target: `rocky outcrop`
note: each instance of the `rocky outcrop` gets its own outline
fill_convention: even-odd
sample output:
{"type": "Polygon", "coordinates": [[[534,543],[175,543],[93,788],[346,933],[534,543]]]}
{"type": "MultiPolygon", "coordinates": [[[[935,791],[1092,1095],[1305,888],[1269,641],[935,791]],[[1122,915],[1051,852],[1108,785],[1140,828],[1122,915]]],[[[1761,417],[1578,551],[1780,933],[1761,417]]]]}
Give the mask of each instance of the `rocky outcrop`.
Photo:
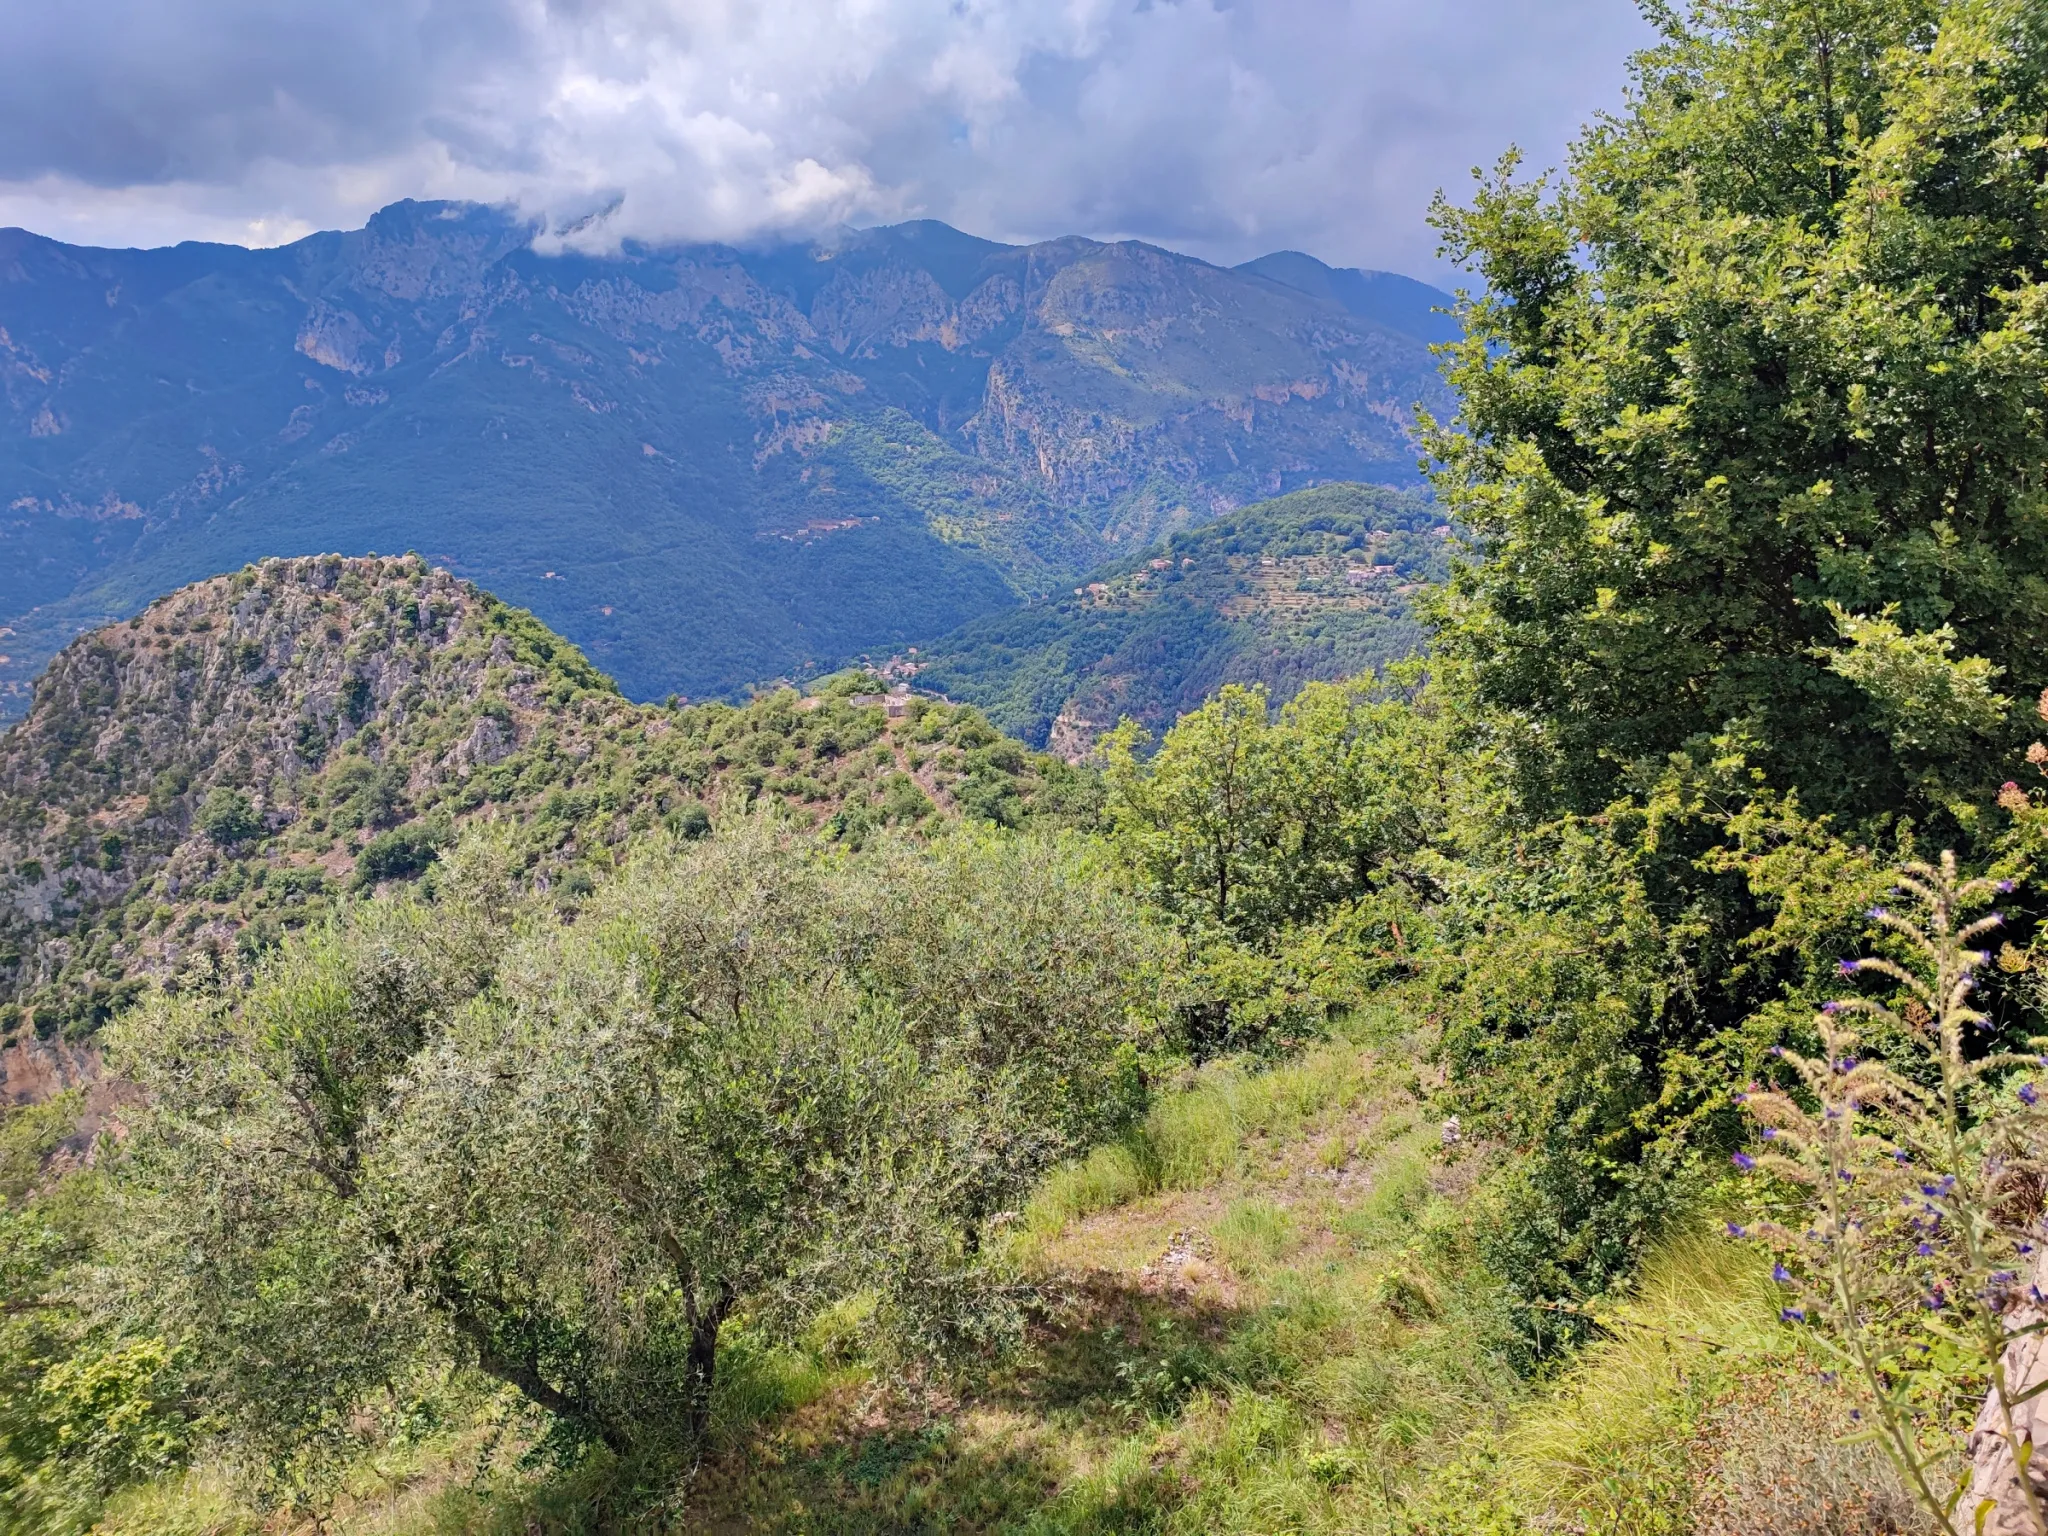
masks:
{"type": "MultiPolygon", "coordinates": [[[[22,1024],[34,1035],[84,1029],[132,992],[133,984],[233,944],[249,919],[273,908],[286,911],[352,872],[356,848],[381,831],[482,805],[463,787],[545,733],[565,753],[579,750],[578,734],[638,713],[571,648],[530,620],[422,560],[326,557],[271,561],[182,590],[67,647],[39,681],[29,715],[0,738],[0,930],[11,954],[0,987],[28,1006],[22,1024]],[[565,697],[586,695],[596,707],[543,734],[541,722],[565,697]]],[[[78,1064],[54,1046],[9,1070],[68,1073],[78,1064]]]]}

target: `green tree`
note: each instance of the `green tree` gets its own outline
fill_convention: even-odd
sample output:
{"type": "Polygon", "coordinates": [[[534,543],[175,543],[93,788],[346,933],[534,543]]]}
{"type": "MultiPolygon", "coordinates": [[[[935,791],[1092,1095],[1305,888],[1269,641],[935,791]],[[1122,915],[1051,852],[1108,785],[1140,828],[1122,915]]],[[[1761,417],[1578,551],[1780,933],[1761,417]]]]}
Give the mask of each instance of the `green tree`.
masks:
{"type": "Polygon", "coordinates": [[[795,846],[763,816],[734,812],[708,840],[641,850],[596,890],[571,927],[509,878],[503,849],[471,837],[435,866],[433,903],[413,895],[356,904],[320,933],[295,937],[222,993],[160,998],[116,1027],[116,1061],[150,1096],[123,1153],[121,1269],[128,1330],[182,1349],[196,1398],[232,1446],[287,1484],[333,1464],[382,1386],[429,1379],[451,1363],[482,1372],[551,1416],[559,1442],[600,1441],[624,1454],[691,1448],[707,1427],[721,1327],[736,1315],[783,1339],[830,1306],[870,1297],[879,1340],[928,1356],[1009,1337],[1016,1312],[975,1239],[1002,1196],[1128,1115],[1148,950],[1068,848],[964,844],[937,857],[898,847],[864,865],[795,846]],[[948,920],[965,902],[1004,920],[1001,944],[948,920]]]}
{"type": "Polygon", "coordinates": [[[1446,859],[1499,795],[1486,741],[1460,721],[1418,663],[1405,663],[1339,683],[1308,685],[1273,718],[1262,690],[1232,686],[1176,724],[1149,759],[1137,728],[1127,721],[1105,741],[1113,845],[1125,870],[1149,900],[1176,921],[1191,940],[1207,1001],[1196,1006],[1193,1024],[1203,1048],[1230,1039],[1246,1044],[1288,1021],[1305,1025],[1360,998],[1379,954],[1409,952],[1403,921],[1442,897],[1446,859]]]}
{"type": "Polygon", "coordinates": [[[973,1086],[946,1126],[961,1173],[959,1221],[970,1248],[991,1219],[1020,1203],[1051,1166],[1124,1129],[1144,1107],[1144,1070],[1180,995],[1170,931],[1146,918],[1115,885],[1099,844],[1069,834],[1009,833],[969,825],[955,828],[926,849],[898,839],[874,847],[840,923],[858,935],[858,964],[865,983],[900,1015],[922,1060],[973,1086]]]}
{"type": "Polygon", "coordinates": [[[50,1162],[79,1130],[84,1096],[74,1090],[41,1104],[0,1109],[0,1529],[62,1535],[90,1528],[104,1498],[121,1484],[178,1466],[188,1447],[190,1423],[183,1409],[180,1361],[162,1339],[129,1336],[96,1321],[78,1301],[106,1228],[102,1178],[95,1170],[54,1168],[50,1162]]]}
{"type": "Polygon", "coordinates": [[[1516,755],[1535,806],[1597,812],[1670,755],[1721,737],[1823,814],[1962,816],[1992,798],[2015,727],[1983,704],[1991,668],[2028,695],[2048,680],[2048,344],[2048,13],[2025,0],[1704,0],[1683,11],[1651,8],[1664,40],[1638,57],[1629,107],[1586,132],[1557,183],[1521,181],[1511,154],[1462,209],[1440,201],[1434,216],[1449,252],[1485,279],[1449,371],[1465,400],[1460,430],[1433,432],[1438,488],[1478,547],[1440,607],[1440,652],[1519,727],[1516,755]],[[1875,625],[1892,625],[1895,637],[1871,665],[1875,625]],[[1897,689],[1902,661],[1935,686],[1897,689]]]}
{"type": "Polygon", "coordinates": [[[196,818],[197,828],[218,846],[231,847],[257,835],[262,829],[262,823],[246,794],[239,790],[223,786],[210,791],[196,818]]]}

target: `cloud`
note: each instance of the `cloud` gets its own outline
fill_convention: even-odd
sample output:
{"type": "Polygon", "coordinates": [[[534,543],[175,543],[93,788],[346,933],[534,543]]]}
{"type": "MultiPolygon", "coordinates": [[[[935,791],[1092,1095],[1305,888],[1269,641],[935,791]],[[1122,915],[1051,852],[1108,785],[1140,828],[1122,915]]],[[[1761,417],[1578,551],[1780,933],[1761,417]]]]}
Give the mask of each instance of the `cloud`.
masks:
{"type": "Polygon", "coordinates": [[[1648,35],[1628,0],[1462,0],[1425,7],[1408,0],[295,0],[69,0],[62,6],[0,0],[11,40],[0,56],[0,220],[96,243],[150,243],[189,236],[271,244],[317,227],[351,224],[400,195],[503,199],[580,230],[572,240],[733,239],[924,215],[1007,240],[1073,233],[1147,238],[1224,260],[1293,245],[1336,261],[1430,272],[1434,242],[1421,219],[1431,193],[1516,141],[1550,162],[1583,120],[1619,99],[1624,55],[1648,35]]]}

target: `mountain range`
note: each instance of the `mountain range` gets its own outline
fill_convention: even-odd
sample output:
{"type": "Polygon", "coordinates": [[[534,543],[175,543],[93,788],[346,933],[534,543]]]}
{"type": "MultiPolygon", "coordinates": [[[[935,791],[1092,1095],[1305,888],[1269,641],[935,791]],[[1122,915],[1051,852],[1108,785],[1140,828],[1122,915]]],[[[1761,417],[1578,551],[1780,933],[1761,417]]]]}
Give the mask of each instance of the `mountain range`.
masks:
{"type": "Polygon", "coordinates": [[[1455,333],[1447,295],[1402,277],[1337,269],[1288,251],[1229,269],[1133,241],[1000,245],[927,221],[760,249],[690,246],[582,255],[497,207],[401,202],[363,227],[264,250],[197,244],[143,251],[79,249],[16,230],[0,231],[0,703],[19,715],[31,676],[72,637],[184,584],[269,556],[412,551],[539,614],[638,697],[732,695],[757,680],[807,675],[859,654],[885,654],[1070,587],[1087,571],[1249,502],[1332,480],[1415,483],[1414,406],[1448,407],[1428,346],[1455,333]]]}

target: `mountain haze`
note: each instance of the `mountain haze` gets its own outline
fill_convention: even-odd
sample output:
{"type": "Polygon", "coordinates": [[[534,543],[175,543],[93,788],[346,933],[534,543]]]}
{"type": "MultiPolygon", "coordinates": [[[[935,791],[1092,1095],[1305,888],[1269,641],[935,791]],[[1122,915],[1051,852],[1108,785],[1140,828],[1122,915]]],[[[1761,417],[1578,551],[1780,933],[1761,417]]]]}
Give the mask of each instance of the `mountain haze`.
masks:
{"type": "Polygon", "coordinates": [[[712,694],[918,641],[1063,585],[1103,560],[1245,502],[1334,478],[1413,482],[1412,405],[1445,401],[1427,346],[1442,326],[1410,289],[1288,253],[1232,271],[1143,244],[1064,239],[1015,248],[926,221],[757,251],[703,245],[590,257],[537,244],[533,226],[478,205],[397,203],[357,230],[264,250],[193,244],[153,251],[84,250],[16,231],[0,232],[0,617],[11,630],[3,677],[20,709],[27,678],[72,635],[182,584],[267,556],[413,549],[539,613],[641,697],[712,694]]]}

